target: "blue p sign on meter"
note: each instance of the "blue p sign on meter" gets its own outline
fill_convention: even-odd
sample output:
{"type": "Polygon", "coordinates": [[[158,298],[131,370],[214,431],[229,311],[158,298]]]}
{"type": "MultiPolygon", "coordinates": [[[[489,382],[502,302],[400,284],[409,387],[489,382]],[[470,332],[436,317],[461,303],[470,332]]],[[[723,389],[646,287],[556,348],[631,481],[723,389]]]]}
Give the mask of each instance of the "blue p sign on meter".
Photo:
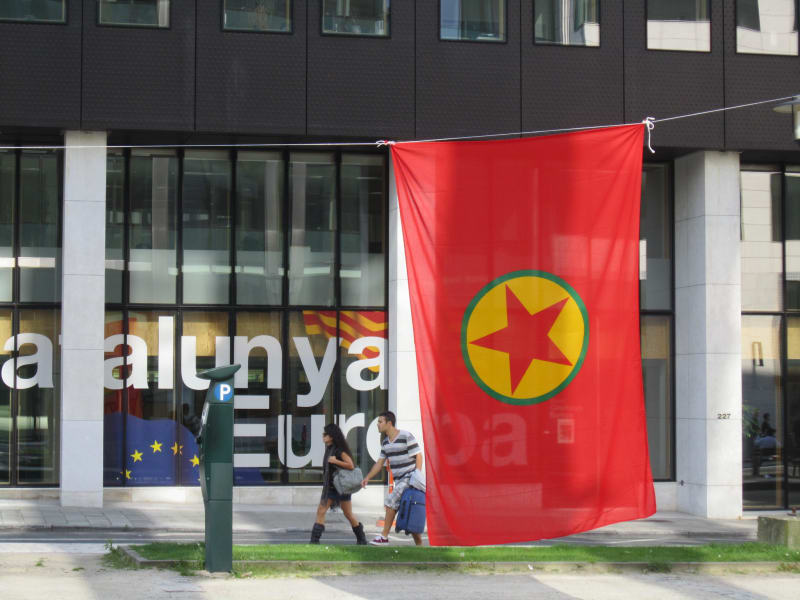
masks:
{"type": "Polygon", "coordinates": [[[214,393],[217,400],[221,402],[226,402],[230,400],[233,396],[233,385],[226,383],[220,383],[215,386],[214,393]]]}

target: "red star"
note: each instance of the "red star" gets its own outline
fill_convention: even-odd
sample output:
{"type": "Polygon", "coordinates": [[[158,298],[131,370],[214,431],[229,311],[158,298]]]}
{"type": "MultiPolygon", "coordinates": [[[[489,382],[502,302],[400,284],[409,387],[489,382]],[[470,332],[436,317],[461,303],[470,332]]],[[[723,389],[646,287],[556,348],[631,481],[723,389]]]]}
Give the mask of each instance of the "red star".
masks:
{"type": "Polygon", "coordinates": [[[533,314],[529,312],[513,292],[510,287],[506,286],[506,304],[507,326],[471,342],[472,344],[493,350],[507,353],[509,356],[512,393],[519,384],[533,360],[538,360],[566,365],[573,365],[550,338],[549,333],[555,321],[561,312],[568,298],[559,301],[533,314]]]}

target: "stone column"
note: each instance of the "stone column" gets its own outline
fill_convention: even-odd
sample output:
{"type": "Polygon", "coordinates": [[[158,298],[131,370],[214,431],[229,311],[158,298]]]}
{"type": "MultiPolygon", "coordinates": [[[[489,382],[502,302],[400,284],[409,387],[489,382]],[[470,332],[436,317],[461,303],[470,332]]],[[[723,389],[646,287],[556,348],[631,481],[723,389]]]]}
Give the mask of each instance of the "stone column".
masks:
{"type": "Polygon", "coordinates": [[[676,440],[677,506],[680,511],[711,518],[735,518],[742,514],[741,385],[741,290],[739,161],[738,154],[707,151],[690,154],[675,161],[675,200],[676,440]]]}
{"type": "Polygon", "coordinates": [[[63,271],[62,277],[61,398],[61,505],[66,506],[103,506],[103,384],[105,285],[105,207],[106,185],[106,132],[67,131],[65,135],[63,232],[62,241],[63,271]]]}
{"type": "Polygon", "coordinates": [[[422,442],[422,434],[417,367],[410,305],[408,276],[406,270],[405,251],[399,209],[396,182],[393,166],[390,162],[389,215],[389,373],[389,409],[397,415],[399,427],[410,431],[422,442]]]}

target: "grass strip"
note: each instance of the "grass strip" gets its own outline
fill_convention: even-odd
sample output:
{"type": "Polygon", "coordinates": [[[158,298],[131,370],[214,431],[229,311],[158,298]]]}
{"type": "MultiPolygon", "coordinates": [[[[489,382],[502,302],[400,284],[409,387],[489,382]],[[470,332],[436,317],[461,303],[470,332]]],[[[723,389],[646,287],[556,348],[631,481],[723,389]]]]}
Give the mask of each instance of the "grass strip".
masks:
{"type": "MultiPolygon", "coordinates": [[[[800,563],[800,550],[760,543],[712,544],[698,546],[664,546],[642,547],[558,545],[533,547],[509,546],[469,547],[388,547],[286,544],[278,545],[238,545],[233,548],[233,560],[282,561],[331,561],[412,563],[461,562],[467,563],[484,562],[640,562],[651,563],[696,562],[767,562],[800,563]]],[[[204,543],[152,543],[136,547],[136,551],[145,559],[155,560],[204,561],[204,543]]]]}

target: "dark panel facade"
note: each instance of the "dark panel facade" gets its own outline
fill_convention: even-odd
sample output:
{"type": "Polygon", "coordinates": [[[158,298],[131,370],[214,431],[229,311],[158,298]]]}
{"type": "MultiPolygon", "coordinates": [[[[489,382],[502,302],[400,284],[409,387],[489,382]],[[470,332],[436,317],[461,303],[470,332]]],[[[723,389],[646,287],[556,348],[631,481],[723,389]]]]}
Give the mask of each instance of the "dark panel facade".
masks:
{"type": "Polygon", "coordinates": [[[331,35],[321,35],[321,2],[308,2],[308,135],[363,136],[397,139],[407,139],[414,136],[414,53],[415,9],[414,2],[406,0],[391,3],[390,38],[331,35]]]}
{"type": "Polygon", "coordinates": [[[519,131],[521,127],[520,98],[520,16],[521,2],[530,0],[507,0],[507,42],[440,41],[439,36],[439,0],[416,0],[416,138],[476,135],[519,131]]]}
{"type": "Polygon", "coordinates": [[[67,7],[67,24],[40,24],[0,22],[0,126],[60,128],[80,128],[80,118],[81,19],[82,11],[81,0],[69,0],[67,7]]]}
{"type": "Polygon", "coordinates": [[[303,135],[306,131],[306,2],[296,0],[292,1],[293,33],[269,33],[222,31],[222,1],[209,1],[198,13],[197,28],[197,131],[260,134],[303,135]]]}
{"type": "Polygon", "coordinates": [[[565,46],[534,44],[533,13],[533,1],[522,1],[521,39],[522,57],[522,129],[528,131],[623,123],[623,14],[621,2],[600,1],[600,47],[565,46]]]}
{"type": "MultiPolygon", "coordinates": [[[[723,0],[711,0],[711,52],[647,50],[646,2],[625,2],[625,49],[624,66],[625,122],[637,122],[648,116],[663,118],[696,112],[724,106],[725,100],[723,80],[723,0]]],[[[724,116],[720,113],[712,115],[657,124],[653,136],[653,145],[689,148],[723,149],[724,144],[724,116]]]]}
{"type": "MultiPolygon", "coordinates": [[[[796,94],[800,92],[800,57],[767,55],[741,54],[737,52],[735,0],[725,0],[725,95],[726,105],[731,106],[796,94]]],[[[726,112],[726,147],[731,150],[798,150],[792,136],[791,116],[777,114],[768,106],[761,106],[734,110],[726,112]]]]}
{"type": "Polygon", "coordinates": [[[83,129],[161,129],[169,131],[190,131],[194,130],[195,60],[195,0],[171,0],[170,29],[111,26],[98,26],[97,0],[84,0],[83,73],[83,129]]]}

